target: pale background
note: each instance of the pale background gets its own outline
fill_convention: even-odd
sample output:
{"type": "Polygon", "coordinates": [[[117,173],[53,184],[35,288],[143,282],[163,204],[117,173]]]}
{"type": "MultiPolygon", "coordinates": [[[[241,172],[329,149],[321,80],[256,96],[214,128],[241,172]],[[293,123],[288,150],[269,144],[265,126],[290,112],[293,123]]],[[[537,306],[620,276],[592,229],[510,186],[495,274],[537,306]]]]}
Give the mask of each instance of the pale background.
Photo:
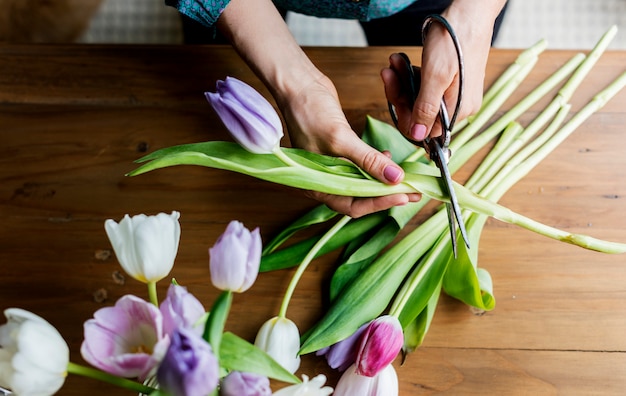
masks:
{"type": "MultiPolygon", "coordinates": [[[[509,0],[509,8],[498,39],[494,46],[501,48],[527,48],[540,39],[546,39],[550,49],[589,49],[610,26],[617,25],[620,30],[609,48],[616,49],[626,49],[626,0],[509,0]]],[[[81,41],[91,43],[182,43],[182,36],[179,17],[177,11],[164,5],[163,0],[106,0],[81,41]]],[[[287,18],[287,23],[300,45],[339,46],[365,46],[365,40],[358,24],[354,21],[315,18],[290,13],[287,18]]]]}

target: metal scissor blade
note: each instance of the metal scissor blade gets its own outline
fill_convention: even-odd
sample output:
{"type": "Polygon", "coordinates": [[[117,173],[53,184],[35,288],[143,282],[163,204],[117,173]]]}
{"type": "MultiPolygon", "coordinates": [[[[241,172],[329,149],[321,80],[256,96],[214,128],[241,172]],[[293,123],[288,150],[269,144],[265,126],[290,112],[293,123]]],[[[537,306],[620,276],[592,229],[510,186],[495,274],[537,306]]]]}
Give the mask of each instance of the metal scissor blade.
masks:
{"type": "Polygon", "coordinates": [[[448,214],[451,233],[455,234],[452,238],[453,249],[456,253],[456,232],[454,225],[454,218],[456,218],[456,223],[458,224],[461,235],[467,248],[470,248],[469,240],[456,195],[451,177],[445,159],[446,158],[441,146],[437,140],[433,140],[432,145],[435,150],[437,157],[436,163],[440,170],[444,185],[450,198],[450,205],[452,210],[448,210],[448,214]]]}

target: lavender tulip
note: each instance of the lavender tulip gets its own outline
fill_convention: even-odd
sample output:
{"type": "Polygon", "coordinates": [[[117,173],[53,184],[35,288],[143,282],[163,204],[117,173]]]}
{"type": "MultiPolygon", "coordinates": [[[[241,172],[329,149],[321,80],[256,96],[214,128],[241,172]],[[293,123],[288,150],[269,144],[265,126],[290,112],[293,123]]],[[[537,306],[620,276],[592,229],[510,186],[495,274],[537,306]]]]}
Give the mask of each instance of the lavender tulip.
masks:
{"type": "Polygon", "coordinates": [[[142,214],[131,217],[127,215],[118,223],[110,219],[105,222],[105,229],[118,259],[122,267],[130,276],[144,283],[154,283],[164,278],[172,269],[178,248],[180,235],[179,213],[175,211],[168,215],[162,212],[155,216],[147,216],[142,214]]]}
{"type": "Polygon", "coordinates": [[[222,290],[228,290],[238,292],[243,292],[250,288],[256,279],[258,274],[260,264],[262,247],[260,232],[258,228],[251,232],[241,223],[237,221],[231,221],[226,230],[218,239],[213,247],[209,249],[211,280],[214,286],[222,290]]]}
{"type": "Polygon", "coordinates": [[[157,366],[164,356],[169,344],[169,336],[163,333],[162,318],[159,309],[152,304],[132,295],[126,295],[119,299],[113,307],[105,307],[95,312],[94,317],[84,323],[84,340],[81,346],[81,353],[84,359],[92,365],[106,372],[123,377],[137,377],[142,381],[155,373],[157,366]]]}
{"type": "Polygon", "coordinates": [[[172,396],[206,396],[217,388],[219,381],[219,365],[210,345],[196,333],[184,328],[179,328],[172,334],[171,343],[163,360],[157,372],[157,379],[161,388],[168,394],[172,396]]]}
{"type": "Polygon", "coordinates": [[[271,396],[272,394],[268,377],[259,374],[235,371],[233,371],[222,380],[220,390],[220,396],[271,396]]]}
{"type": "Polygon", "coordinates": [[[256,337],[254,345],[269,355],[284,368],[291,373],[295,373],[300,365],[300,357],[298,354],[300,347],[300,337],[298,328],[293,321],[283,317],[274,317],[263,324],[256,337]]]}
{"type": "Polygon", "coordinates": [[[206,92],[205,96],[235,140],[248,151],[258,154],[269,154],[275,151],[279,146],[280,140],[283,136],[282,123],[277,113],[270,103],[258,92],[253,88],[245,83],[233,77],[228,77],[224,80],[217,81],[215,93],[206,92]]]}
{"type": "Polygon", "coordinates": [[[200,336],[203,331],[203,324],[198,322],[205,313],[205,309],[202,304],[193,294],[189,293],[185,287],[173,284],[169,285],[167,296],[160,305],[159,309],[163,318],[163,329],[165,334],[172,334],[176,328],[181,327],[192,329],[200,336]]]}
{"type": "MultiPolygon", "coordinates": [[[[302,383],[297,384],[286,387],[279,390],[272,395],[276,396],[327,396],[333,393],[333,388],[328,386],[324,386],[326,379],[325,375],[320,374],[309,381],[308,376],[302,375],[303,380],[302,383]]],[[[350,396],[359,395],[363,395],[356,393],[350,396]]]]}
{"type": "Polygon", "coordinates": [[[367,327],[362,335],[356,361],[356,373],[363,376],[372,377],[392,362],[401,350],[404,340],[402,327],[397,317],[386,315],[373,320],[367,327]]]}
{"type": "Polygon", "coordinates": [[[11,389],[18,396],[53,395],[62,387],[67,374],[66,370],[69,362],[69,349],[65,341],[56,329],[42,318],[30,312],[20,309],[13,308],[3,311],[8,320],[6,324],[0,326],[0,386],[11,389]]]}
{"type": "Polygon", "coordinates": [[[332,368],[342,372],[356,362],[358,352],[358,348],[360,345],[361,337],[368,325],[369,324],[365,324],[349,337],[328,347],[322,349],[315,353],[318,356],[325,356],[329,366],[332,368]]]}
{"type": "Polygon", "coordinates": [[[390,363],[376,375],[372,377],[364,376],[357,374],[357,368],[354,364],[344,372],[336,386],[334,396],[352,396],[356,395],[371,396],[397,396],[399,392],[398,379],[395,370],[390,363]]]}

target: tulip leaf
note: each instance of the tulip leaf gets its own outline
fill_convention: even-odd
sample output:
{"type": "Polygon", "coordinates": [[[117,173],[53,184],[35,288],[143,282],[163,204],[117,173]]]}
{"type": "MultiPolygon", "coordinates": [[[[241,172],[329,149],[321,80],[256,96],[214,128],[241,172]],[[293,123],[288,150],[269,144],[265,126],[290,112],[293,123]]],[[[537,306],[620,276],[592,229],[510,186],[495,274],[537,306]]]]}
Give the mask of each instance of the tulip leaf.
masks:
{"type": "Polygon", "coordinates": [[[436,310],[441,292],[441,282],[432,294],[425,308],[421,311],[417,317],[406,326],[404,328],[403,360],[406,359],[406,356],[422,345],[423,342],[428,331],[436,310]]]}
{"type": "Polygon", "coordinates": [[[366,126],[362,136],[362,140],[380,151],[390,151],[392,158],[397,164],[403,162],[416,153],[416,147],[402,136],[402,135],[396,128],[389,124],[376,119],[368,115],[366,119],[366,126]]]}
{"type": "Polygon", "coordinates": [[[467,223],[468,234],[470,238],[470,244],[474,247],[469,250],[461,243],[458,247],[458,256],[457,260],[452,261],[443,279],[443,288],[446,294],[471,306],[484,310],[492,310],[495,306],[495,299],[493,295],[493,288],[491,278],[488,272],[483,269],[477,268],[478,256],[478,247],[481,233],[487,217],[473,214],[468,218],[467,223]]]}
{"type": "Polygon", "coordinates": [[[232,304],[232,291],[223,291],[215,301],[206,321],[203,337],[211,346],[215,354],[218,356],[220,355],[220,348],[222,336],[227,318],[232,304]]]}
{"type": "Polygon", "coordinates": [[[289,238],[298,231],[310,226],[328,221],[335,217],[338,213],[331,209],[325,205],[318,205],[284,229],[267,244],[264,246],[263,255],[266,255],[274,251],[289,238]]]}
{"type": "Polygon", "coordinates": [[[289,383],[299,383],[302,381],[289,372],[266,353],[252,344],[230,332],[225,332],[222,337],[220,356],[220,366],[230,371],[235,371],[248,372],[266,376],[270,378],[289,383]]]}
{"type": "MultiPolygon", "coordinates": [[[[260,271],[264,272],[292,267],[300,264],[306,255],[315,244],[322,237],[315,236],[291,245],[282,249],[277,250],[272,253],[262,257],[260,271]]],[[[345,245],[357,235],[374,227],[386,218],[386,214],[383,211],[352,220],[338,231],[320,250],[315,257],[328,253],[345,245]]]]}

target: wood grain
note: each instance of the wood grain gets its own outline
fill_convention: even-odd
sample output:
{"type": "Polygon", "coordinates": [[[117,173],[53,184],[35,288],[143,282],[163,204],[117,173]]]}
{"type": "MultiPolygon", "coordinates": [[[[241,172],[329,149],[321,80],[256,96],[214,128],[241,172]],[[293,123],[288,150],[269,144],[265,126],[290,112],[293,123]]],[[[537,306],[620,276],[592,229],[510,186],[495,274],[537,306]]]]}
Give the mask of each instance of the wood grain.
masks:
{"type": "MultiPolygon", "coordinates": [[[[265,241],[316,203],[295,190],[222,171],[192,167],[178,167],[131,178],[124,176],[145,153],[175,144],[229,138],[202,95],[228,74],[246,80],[267,96],[268,92],[230,48],[193,46],[0,46],[0,209],[0,309],[17,306],[40,313],[61,331],[71,347],[72,360],[81,362],[82,323],[98,309],[129,293],[145,296],[145,288],[130,278],[121,286],[112,277],[119,268],[103,229],[105,218],[119,219],[125,214],[181,211],[182,238],[177,262],[171,275],[209,306],[217,294],[209,282],[207,250],[233,218],[250,227],[260,227],[265,241]],[[106,301],[96,302],[93,294],[106,289],[106,301]]],[[[619,395],[626,389],[626,267],[623,256],[603,255],[543,238],[525,230],[489,220],[480,243],[479,263],[493,274],[497,304],[495,310],[480,315],[444,295],[424,346],[396,367],[401,383],[401,394],[448,395],[619,395]]],[[[626,152],[626,92],[620,92],[501,200],[509,208],[552,226],[625,243],[626,152]]],[[[418,59],[419,48],[307,48],[312,60],[335,81],[348,119],[357,132],[363,129],[366,114],[389,121],[379,72],[391,52],[402,49],[418,59]]],[[[251,340],[262,323],[276,314],[292,270],[261,274],[251,291],[236,296],[228,328],[251,340]]],[[[336,253],[313,262],[297,291],[288,314],[304,331],[323,311],[323,290],[332,271],[336,253]]],[[[625,52],[610,52],[604,55],[572,99],[574,112],[625,69],[625,52]]],[[[510,107],[572,56],[574,51],[548,51],[505,107],[510,107]]],[[[60,395],[111,394],[117,390],[86,379],[70,377],[60,395]]],[[[487,70],[487,86],[516,58],[517,51],[493,50],[487,70]]],[[[309,374],[326,373],[332,385],[338,378],[319,358],[305,356],[301,372],[309,374]]],[[[455,177],[462,182],[481,159],[477,157],[455,177]]],[[[546,104],[545,99],[521,118],[526,123],[546,104]]],[[[424,219],[418,215],[410,227],[424,219]]]]}

